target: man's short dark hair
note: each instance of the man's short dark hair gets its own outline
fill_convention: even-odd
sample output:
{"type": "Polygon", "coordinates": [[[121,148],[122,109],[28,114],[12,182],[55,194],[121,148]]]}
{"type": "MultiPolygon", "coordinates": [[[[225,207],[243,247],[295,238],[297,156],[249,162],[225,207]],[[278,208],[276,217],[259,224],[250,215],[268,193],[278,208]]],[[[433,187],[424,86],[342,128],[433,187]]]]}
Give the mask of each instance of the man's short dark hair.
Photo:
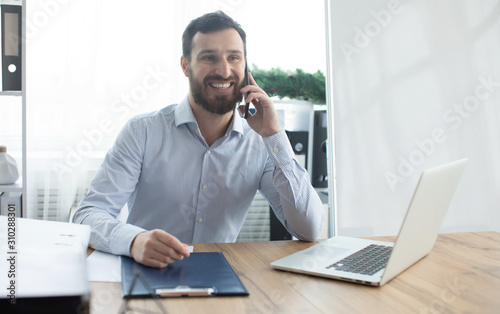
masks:
{"type": "Polygon", "coordinates": [[[239,24],[222,11],[215,11],[217,12],[208,13],[191,21],[184,31],[182,38],[182,43],[183,55],[189,62],[191,59],[192,39],[197,32],[200,32],[205,34],[219,31],[231,28],[235,29],[239,34],[243,42],[244,48],[244,54],[246,57],[246,34],[239,24]]]}

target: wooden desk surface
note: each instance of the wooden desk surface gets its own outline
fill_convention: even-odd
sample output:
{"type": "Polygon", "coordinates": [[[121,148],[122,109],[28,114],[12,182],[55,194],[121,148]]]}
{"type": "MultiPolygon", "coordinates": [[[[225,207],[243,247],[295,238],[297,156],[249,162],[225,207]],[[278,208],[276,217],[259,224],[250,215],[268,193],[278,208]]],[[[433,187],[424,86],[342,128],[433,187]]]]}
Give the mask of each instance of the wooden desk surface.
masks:
{"type": "MultiPolygon", "coordinates": [[[[162,299],[163,305],[169,314],[176,313],[358,313],[500,313],[500,232],[477,232],[470,233],[440,234],[433,250],[429,255],[382,287],[370,287],[361,285],[271,269],[269,264],[273,261],[310,246],[315,243],[292,241],[231,243],[223,244],[194,244],[194,252],[221,251],[237,273],[251,295],[247,297],[180,298],[162,299]]],[[[119,283],[91,282],[91,313],[118,313],[122,301],[119,283]]],[[[129,306],[136,312],[160,313],[152,299],[134,299],[129,302],[129,306]]],[[[377,237],[376,240],[393,241],[395,237],[377,237]]]]}

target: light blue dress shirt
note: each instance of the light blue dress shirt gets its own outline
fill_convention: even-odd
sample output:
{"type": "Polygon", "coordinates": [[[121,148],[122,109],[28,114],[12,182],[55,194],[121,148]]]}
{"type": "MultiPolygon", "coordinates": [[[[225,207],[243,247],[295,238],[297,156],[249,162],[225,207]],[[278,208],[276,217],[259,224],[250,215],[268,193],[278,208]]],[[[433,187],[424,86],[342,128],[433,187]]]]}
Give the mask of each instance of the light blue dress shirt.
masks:
{"type": "Polygon", "coordinates": [[[161,229],[175,236],[183,243],[211,243],[235,241],[257,190],[267,199],[279,219],[290,233],[299,239],[309,241],[314,240],[321,230],[323,215],[322,202],[310,183],[309,176],[296,160],[286,133],[282,131],[272,136],[263,138],[251,129],[245,120],[235,113],[226,134],[209,147],[202,136],[187,97],[177,105],[170,105],[158,111],[133,117],[123,128],[105,158],[90,186],[89,192],[80,203],[73,219],[76,223],[89,224],[92,228],[90,244],[93,248],[119,255],[130,255],[130,246],[136,235],[144,230],[161,229]],[[130,211],[126,224],[115,219],[126,202],[130,211]]]}

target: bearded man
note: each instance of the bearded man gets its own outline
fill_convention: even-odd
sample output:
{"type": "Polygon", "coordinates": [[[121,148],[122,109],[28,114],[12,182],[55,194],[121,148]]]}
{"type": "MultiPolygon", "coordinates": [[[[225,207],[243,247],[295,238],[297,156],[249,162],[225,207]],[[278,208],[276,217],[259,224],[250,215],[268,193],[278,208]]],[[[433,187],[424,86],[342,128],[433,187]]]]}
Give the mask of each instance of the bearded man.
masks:
{"type": "Polygon", "coordinates": [[[91,225],[90,247],[118,255],[131,256],[138,262],[151,267],[161,267],[190,256],[185,243],[234,242],[243,224],[250,205],[257,190],[267,199],[277,217],[288,231],[300,240],[312,241],[320,234],[323,217],[323,207],[319,197],[310,183],[309,176],[296,159],[285,131],[281,128],[275,106],[269,97],[249,74],[250,85],[245,85],[246,55],[246,34],[238,23],[221,11],[206,14],[192,21],[185,30],[182,38],[183,54],[180,61],[184,74],[189,80],[190,88],[188,96],[178,104],[171,105],[154,112],[138,115],[127,122],[109,151],[91,184],[88,194],[81,201],[73,219],[75,223],[91,225]],[[255,108],[255,112],[243,119],[242,94],[255,108]],[[129,212],[127,221],[123,222],[116,217],[127,202],[129,212]]]}

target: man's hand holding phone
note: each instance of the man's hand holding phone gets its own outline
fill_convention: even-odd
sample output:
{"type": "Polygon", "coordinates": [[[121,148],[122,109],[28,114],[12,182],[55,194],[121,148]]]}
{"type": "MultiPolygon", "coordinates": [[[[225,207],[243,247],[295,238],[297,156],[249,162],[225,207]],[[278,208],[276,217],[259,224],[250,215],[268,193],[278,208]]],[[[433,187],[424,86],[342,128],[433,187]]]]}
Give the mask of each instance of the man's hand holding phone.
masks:
{"type": "Polygon", "coordinates": [[[248,123],[253,130],[263,137],[271,136],[281,131],[281,127],[279,123],[279,117],[272,101],[265,91],[260,88],[255,81],[251,73],[247,72],[249,83],[239,91],[245,95],[246,95],[245,101],[246,105],[238,108],[244,117],[250,102],[252,103],[256,110],[256,111],[253,115],[248,112],[246,118],[248,123]]]}

